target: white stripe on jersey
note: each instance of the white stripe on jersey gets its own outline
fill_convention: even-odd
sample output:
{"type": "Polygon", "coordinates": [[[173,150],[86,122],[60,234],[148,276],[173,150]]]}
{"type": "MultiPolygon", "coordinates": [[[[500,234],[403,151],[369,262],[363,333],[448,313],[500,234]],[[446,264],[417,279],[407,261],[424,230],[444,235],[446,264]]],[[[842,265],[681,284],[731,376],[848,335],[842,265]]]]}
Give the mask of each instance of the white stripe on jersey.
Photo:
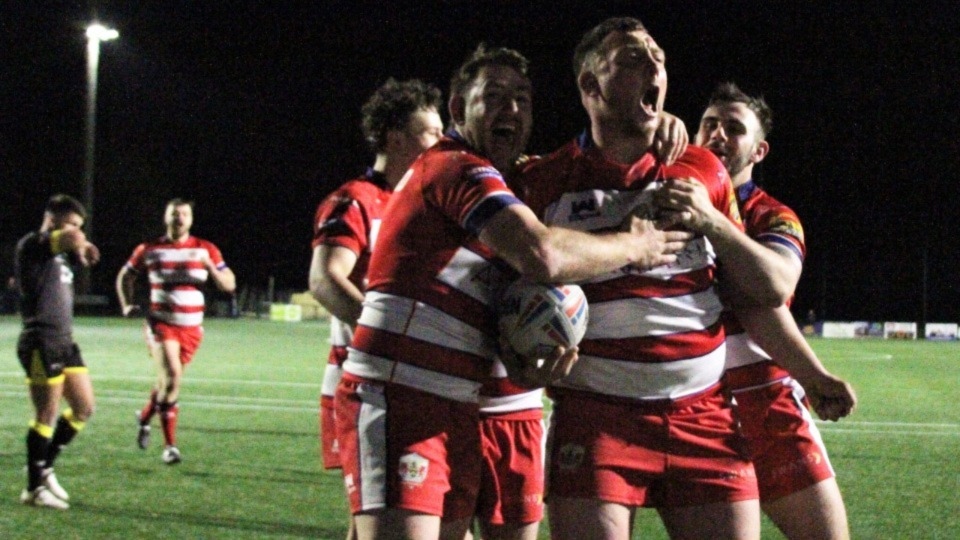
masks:
{"type": "Polygon", "coordinates": [[[391,360],[350,348],[348,352],[348,357],[343,366],[344,371],[359,377],[398,384],[448,399],[468,403],[478,403],[480,383],[391,360]]]}
{"type": "Polygon", "coordinates": [[[730,369],[766,361],[771,360],[771,357],[758,345],[750,339],[746,333],[733,334],[727,334],[726,339],[726,346],[727,350],[726,359],[726,368],[730,369]]]}
{"type": "Polygon", "coordinates": [[[662,363],[648,363],[628,362],[580,354],[579,359],[568,376],[561,381],[557,386],[640,400],[677,399],[704,391],[718,382],[724,371],[725,347],[722,345],[715,350],[701,357],[662,363]]]}
{"type": "MultiPolygon", "coordinates": [[[[543,389],[539,388],[529,391],[511,395],[499,396],[480,396],[480,413],[495,414],[539,408],[543,408],[543,389]]],[[[505,366],[499,358],[495,358],[491,372],[491,377],[498,379],[507,378],[508,374],[505,366]]]]}
{"type": "Polygon", "coordinates": [[[202,291],[195,289],[169,290],[156,289],[151,289],[150,294],[151,303],[166,304],[175,309],[177,306],[192,307],[204,307],[204,295],[202,291]]]}
{"type": "Polygon", "coordinates": [[[543,409],[543,389],[539,389],[528,392],[506,396],[496,397],[480,396],[480,412],[484,414],[498,414],[533,409],[543,409]]]}
{"type": "Polygon", "coordinates": [[[492,338],[474,327],[436,308],[412,299],[374,291],[368,291],[363,302],[363,308],[359,323],[369,327],[395,334],[407,336],[439,346],[464,352],[490,359],[495,354],[496,346],[492,338]]]}
{"type": "Polygon", "coordinates": [[[585,339],[617,339],[668,335],[681,332],[704,330],[714,324],[719,319],[722,308],[721,300],[712,289],[684,296],[657,298],[631,298],[601,302],[590,303],[590,319],[585,339]]]}
{"type": "Polygon", "coordinates": [[[335,397],[336,389],[342,377],[342,369],[338,364],[326,363],[321,388],[321,396],[335,397]]]}
{"type": "Polygon", "coordinates": [[[156,248],[149,250],[146,254],[147,263],[154,262],[172,263],[181,262],[191,262],[189,261],[199,262],[209,257],[209,251],[204,248],[190,248],[173,247],[169,248],[156,248]]]}
{"type": "Polygon", "coordinates": [[[329,341],[332,346],[340,346],[345,347],[350,345],[353,335],[353,328],[332,315],[330,315],[330,332],[329,341]]]}
{"type": "Polygon", "coordinates": [[[436,275],[437,279],[472,298],[488,306],[493,304],[493,295],[505,280],[503,273],[495,266],[478,254],[461,246],[450,259],[443,269],[436,275]]]}
{"type": "Polygon", "coordinates": [[[166,323],[178,326],[187,327],[191,327],[200,326],[203,321],[203,312],[186,313],[182,313],[162,311],[151,311],[151,317],[155,318],[166,323]]]}

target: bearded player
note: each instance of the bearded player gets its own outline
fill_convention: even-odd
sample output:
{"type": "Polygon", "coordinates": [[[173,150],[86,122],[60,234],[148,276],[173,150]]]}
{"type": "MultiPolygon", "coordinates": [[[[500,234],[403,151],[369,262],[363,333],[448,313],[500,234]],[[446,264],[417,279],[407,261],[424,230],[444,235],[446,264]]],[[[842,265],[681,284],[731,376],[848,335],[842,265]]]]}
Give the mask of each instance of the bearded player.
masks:
{"type": "MultiPolygon", "coordinates": [[[[807,407],[808,401],[803,387],[779,364],[793,356],[808,357],[810,365],[820,366],[820,362],[801,335],[789,311],[783,306],[775,317],[767,319],[767,329],[760,333],[751,331],[751,336],[759,336],[773,355],[773,359],[750,339],[733,316],[727,327],[727,370],[723,378],[736,399],[743,429],[750,443],[750,455],[756,471],[762,509],[788,538],[845,539],[849,537],[845,507],[824,445],[807,407]]],[[[749,96],[732,83],[723,83],[716,88],[701,119],[695,142],[716,155],[726,167],[736,190],[738,204],[749,236],[767,248],[777,259],[776,271],[786,286],[793,288],[799,278],[805,253],[803,229],[796,214],[763,190],[753,180],[753,170],[769,153],[768,136],[772,127],[772,112],[764,98],[749,96]]],[[[820,382],[810,391],[823,418],[834,420],[851,412],[856,402],[853,392],[844,382],[828,377],[805,376],[805,380],[820,382]]]]}
{"type": "Polygon", "coordinates": [[[219,249],[213,243],[189,234],[193,223],[193,201],[176,198],[167,203],[164,216],[166,234],[158,239],[138,245],[117,276],[116,288],[123,316],[131,316],[137,310],[133,300],[135,283],[139,276],[146,274],[149,282],[150,302],[145,331],[150,352],[156,363],[158,376],[148,402],[138,414],[137,444],[142,450],[148,447],[150,435],[150,422],[155,414],[159,416],[165,443],[161,456],[164,463],[172,466],[183,459],[176,443],[176,429],[179,411],[178,399],[184,369],[192,360],[203,338],[204,295],[201,288],[209,279],[223,292],[232,293],[236,286],[235,276],[225,263],[219,249]]]}
{"type": "MultiPolygon", "coordinates": [[[[532,90],[525,57],[509,49],[487,50],[481,47],[453,74],[448,106],[455,129],[419,157],[392,197],[370,266],[363,308],[336,395],[337,426],[345,482],[360,538],[463,539],[473,515],[480,480],[479,387],[489,374],[497,347],[493,289],[504,269],[497,256],[526,277],[545,282],[575,280],[625,267],[644,267],[669,261],[690,235],[659,230],[648,220],[629,220],[629,231],[590,235],[563,228],[546,228],[505,184],[501,170],[509,170],[526,145],[532,123],[532,90]]],[[[558,350],[535,379],[542,381],[564,375],[575,358],[575,351],[558,350]]]]}

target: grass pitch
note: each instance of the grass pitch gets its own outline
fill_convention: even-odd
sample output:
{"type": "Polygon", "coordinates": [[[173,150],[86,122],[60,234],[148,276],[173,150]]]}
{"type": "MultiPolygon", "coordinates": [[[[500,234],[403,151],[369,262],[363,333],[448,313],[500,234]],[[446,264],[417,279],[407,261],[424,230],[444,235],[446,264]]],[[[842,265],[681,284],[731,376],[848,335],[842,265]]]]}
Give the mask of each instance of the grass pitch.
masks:
{"type": "MultiPolygon", "coordinates": [[[[153,380],[153,367],[142,340],[140,321],[104,318],[78,318],[76,336],[91,371],[97,398],[97,413],[58,461],[57,476],[71,495],[71,509],[65,512],[24,507],[17,501],[24,482],[24,438],[31,413],[15,348],[20,319],[0,316],[0,344],[8,359],[0,369],[0,538],[230,538],[344,538],[346,511],[339,474],[320,468],[316,409],[328,328],[321,322],[282,323],[259,320],[207,320],[205,340],[184,378],[178,438],[184,462],[172,468],[161,463],[162,436],[156,426],[149,450],[136,448],[134,412],[143,405],[153,380]]],[[[960,408],[955,407],[960,395],[960,343],[814,340],[813,345],[830,369],[854,384],[861,404],[853,416],[838,423],[820,423],[846,502],[854,539],[960,539],[960,408]]],[[[654,512],[640,511],[634,538],[667,538],[654,512]]],[[[782,537],[765,521],[763,538],[782,537]]]]}

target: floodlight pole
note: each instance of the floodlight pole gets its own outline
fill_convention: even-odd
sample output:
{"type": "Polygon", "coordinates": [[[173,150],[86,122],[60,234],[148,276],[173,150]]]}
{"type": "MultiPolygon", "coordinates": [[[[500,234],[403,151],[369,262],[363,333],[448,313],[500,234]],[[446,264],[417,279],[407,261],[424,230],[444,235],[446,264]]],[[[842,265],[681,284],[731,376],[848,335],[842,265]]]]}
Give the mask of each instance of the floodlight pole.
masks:
{"type": "Polygon", "coordinates": [[[85,159],[83,199],[87,212],[85,223],[87,237],[93,238],[94,204],[94,174],[95,152],[97,77],[100,49],[100,42],[116,39],[119,35],[116,30],[106,28],[97,22],[89,26],[86,31],[87,43],[87,81],[88,85],[86,110],[87,114],[85,145],[85,159]]]}

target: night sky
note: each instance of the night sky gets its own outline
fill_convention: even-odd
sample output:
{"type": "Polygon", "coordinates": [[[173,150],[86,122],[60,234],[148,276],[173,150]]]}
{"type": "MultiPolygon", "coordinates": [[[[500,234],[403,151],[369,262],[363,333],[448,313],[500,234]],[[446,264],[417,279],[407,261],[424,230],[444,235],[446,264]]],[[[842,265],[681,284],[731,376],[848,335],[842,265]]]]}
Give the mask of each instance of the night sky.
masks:
{"type": "Polygon", "coordinates": [[[4,0],[0,5],[2,77],[0,105],[0,242],[6,275],[16,239],[39,225],[45,198],[58,191],[82,197],[86,77],[85,25],[95,17],[120,31],[120,39],[101,46],[93,235],[105,258],[92,274],[95,292],[113,295],[113,277],[138,242],[162,234],[163,203],[176,195],[197,201],[195,234],[218,243],[242,286],[265,287],[271,275],[280,289],[305,290],[312,216],[317,202],[336,185],[359,174],[371,161],[359,131],[360,105],[385,78],[418,77],[446,89],[449,74],[480,41],[519,49],[531,58],[536,91],[531,152],[549,153],[586,126],[570,66],[572,50],[582,33],[609,15],[638,16],[666,52],[670,86],[666,107],[695,129],[710,91],[720,80],[735,80],[746,92],[763,94],[775,111],[770,154],[759,173],[764,187],[799,213],[807,233],[808,256],[794,306],[797,315],[814,308],[820,316],[836,320],[960,321],[960,241],[956,224],[960,199],[960,27],[955,2],[747,1],[520,2],[159,1],[43,2],[4,0]],[[590,9],[563,6],[595,3],[590,9]]]}

